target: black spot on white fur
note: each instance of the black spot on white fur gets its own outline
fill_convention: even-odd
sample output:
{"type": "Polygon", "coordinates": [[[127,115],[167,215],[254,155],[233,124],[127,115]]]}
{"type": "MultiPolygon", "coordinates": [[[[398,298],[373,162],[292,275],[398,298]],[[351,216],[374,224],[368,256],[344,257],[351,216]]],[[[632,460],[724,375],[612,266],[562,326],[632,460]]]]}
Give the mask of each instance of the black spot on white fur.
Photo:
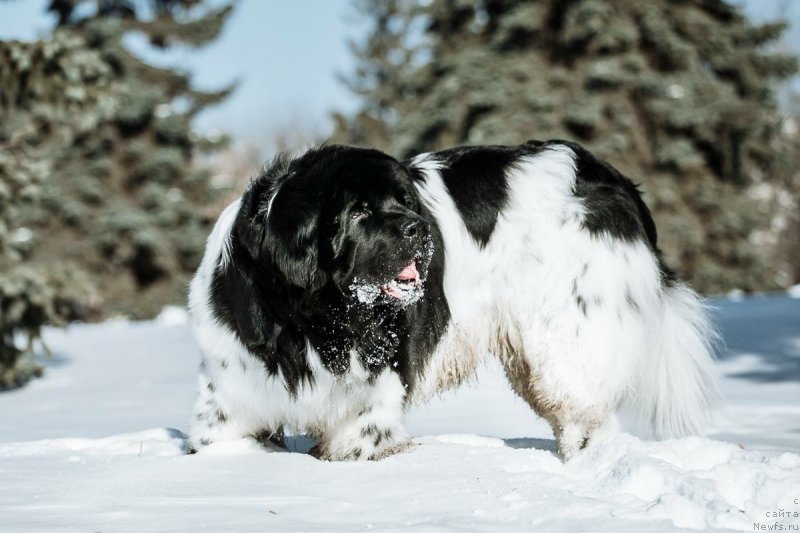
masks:
{"type": "Polygon", "coordinates": [[[641,310],[639,305],[636,301],[632,294],[630,287],[626,287],[625,292],[625,297],[626,303],[629,307],[631,309],[640,314],[641,310]]]}
{"type": "Polygon", "coordinates": [[[580,295],[576,295],[576,303],[578,307],[582,313],[586,318],[587,315],[587,303],[585,299],[580,295]]]}

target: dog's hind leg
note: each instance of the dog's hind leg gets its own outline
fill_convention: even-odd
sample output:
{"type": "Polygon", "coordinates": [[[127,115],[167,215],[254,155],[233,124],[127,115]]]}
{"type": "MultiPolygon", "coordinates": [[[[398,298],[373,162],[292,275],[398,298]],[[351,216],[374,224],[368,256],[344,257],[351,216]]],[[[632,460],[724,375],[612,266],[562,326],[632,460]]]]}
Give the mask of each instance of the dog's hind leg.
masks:
{"type": "MultiPolygon", "coordinates": [[[[582,400],[567,392],[567,388],[560,385],[564,382],[555,375],[545,375],[548,369],[538,363],[536,357],[530,357],[529,353],[522,351],[505,351],[500,354],[500,359],[513,390],[540,416],[548,421],[556,438],[559,451],[565,459],[569,459],[587,444],[597,429],[607,423],[609,416],[609,402],[600,394],[595,395],[592,401],[582,400]]],[[[576,383],[574,375],[567,378],[573,387],[576,383]]]]}
{"type": "Polygon", "coordinates": [[[607,310],[603,295],[591,293],[584,296],[579,295],[559,310],[543,316],[526,313],[505,323],[517,324],[516,328],[505,334],[495,350],[516,393],[550,424],[557,441],[559,450],[565,459],[571,458],[600,433],[614,427],[614,414],[620,395],[624,391],[631,365],[626,353],[636,348],[637,341],[633,332],[625,331],[625,325],[619,321],[613,308],[607,310]]]}
{"type": "Polygon", "coordinates": [[[557,272],[547,292],[531,304],[520,299],[509,304],[513,318],[502,321],[515,327],[509,335],[509,348],[498,352],[515,391],[549,422],[557,439],[560,451],[567,460],[588,443],[614,426],[614,412],[635,386],[635,376],[650,348],[658,323],[653,317],[659,314],[661,289],[658,268],[650,251],[642,244],[623,245],[601,241],[589,241],[591,259],[574,261],[572,270],[557,272]]]}

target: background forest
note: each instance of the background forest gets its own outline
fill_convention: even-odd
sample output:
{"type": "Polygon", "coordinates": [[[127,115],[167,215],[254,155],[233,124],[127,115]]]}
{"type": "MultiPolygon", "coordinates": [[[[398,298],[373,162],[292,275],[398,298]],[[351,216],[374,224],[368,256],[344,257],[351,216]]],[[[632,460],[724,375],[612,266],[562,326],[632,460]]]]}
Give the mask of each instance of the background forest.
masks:
{"type": "MultiPolygon", "coordinates": [[[[357,96],[358,108],[334,114],[331,140],[378,147],[400,157],[457,144],[518,143],[530,139],[567,138],[579,141],[639,183],[656,218],[667,260],[702,293],[782,289],[800,282],[800,152],[797,117],[785,84],[797,71],[797,59],[781,44],[786,25],[751,23],[738,5],[720,0],[482,0],[356,0],[350,8],[367,30],[366,38],[352,37],[356,70],[342,73],[342,82],[357,96]]],[[[176,47],[204,47],[219,37],[236,4],[202,0],[49,0],[51,32],[34,41],[0,40],[0,388],[19,385],[39,371],[29,355],[43,325],[124,315],[139,319],[153,317],[165,304],[183,304],[187,282],[201,255],[205,236],[219,211],[270,153],[244,159],[229,148],[237,139],[200,133],[193,122],[198,113],[230,96],[236,80],[220,79],[216,91],[198,90],[190,72],[148,58],[176,47]],[[128,34],[144,35],[153,51],[146,59],[125,45],[128,34]],[[219,180],[220,168],[236,168],[237,179],[219,180]]],[[[296,132],[286,131],[283,144],[295,145],[296,132]]],[[[11,0],[0,1],[0,14],[11,0]]]]}

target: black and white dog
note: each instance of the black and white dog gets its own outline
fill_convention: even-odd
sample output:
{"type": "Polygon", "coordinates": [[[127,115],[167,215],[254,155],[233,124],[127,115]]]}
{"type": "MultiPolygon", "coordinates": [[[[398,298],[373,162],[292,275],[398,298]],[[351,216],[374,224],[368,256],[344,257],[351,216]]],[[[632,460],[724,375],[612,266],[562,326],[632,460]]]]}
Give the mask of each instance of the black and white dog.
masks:
{"type": "Polygon", "coordinates": [[[318,437],[318,457],[331,460],[379,459],[406,447],[411,439],[404,425],[404,409],[469,378],[485,355],[499,358],[514,390],[550,423],[564,458],[571,457],[601,432],[614,427],[616,410],[627,405],[648,422],[657,436],[696,433],[716,392],[710,343],[713,334],[698,297],[662,262],[653,221],[634,184],[577,144],[561,141],[531,142],[518,146],[474,146],[424,154],[403,163],[377,150],[335,145],[313,149],[294,159],[284,155],[273,161],[221,215],[208,240],[205,255],[190,288],[191,322],[203,356],[200,390],[190,432],[190,444],[197,449],[222,440],[280,435],[284,428],[318,437]]]}

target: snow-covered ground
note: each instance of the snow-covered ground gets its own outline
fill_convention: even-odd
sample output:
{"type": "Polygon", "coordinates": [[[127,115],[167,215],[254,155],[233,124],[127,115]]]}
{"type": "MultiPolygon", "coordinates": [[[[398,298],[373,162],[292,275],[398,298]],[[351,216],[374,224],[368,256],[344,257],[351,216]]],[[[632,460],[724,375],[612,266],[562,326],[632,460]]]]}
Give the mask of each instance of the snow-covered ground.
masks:
{"type": "MultiPolygon", "coordinates": [[[[413,450],[376,463],[324,463],[302,453],[274,453],[246,441],[215,445],[198,455],[183,455],[182,429],[186,427],[193,398],[198,355],[180,311],[172,310],[156,321],[144,323],[115,322],[47,331],[45,340],[56,355],[47,364],[46,376],[19,390],[0,394],[0,531],[234,531],[359,530],[668,531],[682,528],[800,531],[800,298],[774,296],[716,301],[716,318],[728,345],[719,363],[725,400],[706,439],[696,437],[664,442],[648,442],[623,434],[589,448],[565,465],[554,453],[553,435],[509,389],[497,365],[482,369],[478,382],[411,412],[407,420],[417,443],[413,450]]],[[[293,451],[305,451],[311,444],[300,436],[290,442],[293,451]]]]}

